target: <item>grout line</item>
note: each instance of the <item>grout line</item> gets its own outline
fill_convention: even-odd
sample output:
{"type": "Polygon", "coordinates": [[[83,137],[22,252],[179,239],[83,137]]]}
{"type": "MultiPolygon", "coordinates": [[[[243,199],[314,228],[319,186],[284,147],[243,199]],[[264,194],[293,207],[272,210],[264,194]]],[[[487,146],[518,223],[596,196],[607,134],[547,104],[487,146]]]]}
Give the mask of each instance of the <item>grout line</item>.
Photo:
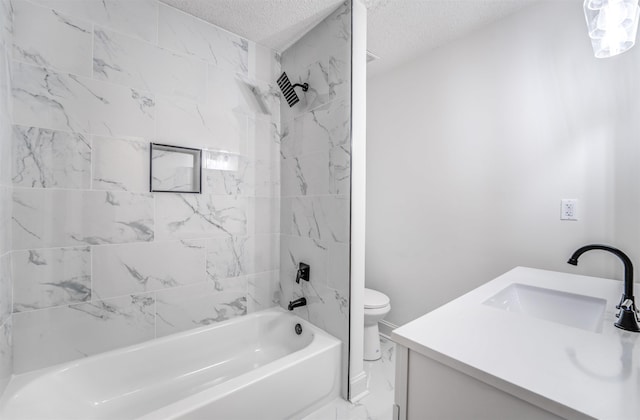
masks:
{"type": "MultiPolygon", "coordinates": [[[[72,78],[71,76],[81,79],[85,79],[94,83],[102,84],[127,90],[133,90],[146,96],[152,96],[155,102],[155,97],[160,94],[147,89],[130,86],[105,80],[95,79],[91,76],[80,75],[73,73],[58,70],[53,68],[34,64],[18,60],[12,57],[11,61],[18,64],[25,65],[30,67],[44,70],[50,73],[54,73],[58,75],[66,76],[72,78]]],[[[81,133],[85,135],[89,133],[81,133]]]]}
{"type": "Polygon", "coordinates": [[[120,295],[107,297],[105,298],[93,299],[93,295],[90,300],[74,302],[67,302],[62,304],[40,308],[25,310],[11,313],[14,315],[27,314],[52,310],[63,309],[68,309],[72,306],[85,305],[90,305],[95,304],[99,302],[110,302],[115,300],[119,300],[135,296],[150,295],[155,293],[155,291],[143,291],[139,292],[135,292],[127,293],[120,295]]]}
{"type": "Polygon", "coordinates": [[[94,301],[94,297],[96,296],[94,286],[94,266],[93,262],[94,258],[94,253],[93,246],[89,246],[89,256],[90,278],[90,288],[91,296],[90,301],[94,301]]]}
{"type": "Polygon", "coordinates": [[[90,63],[91,74],[90,78],[94,80],[97,80],[95,76],[95,69],[93,63],[94,63],[95,55],[95,41],[96,43],[95,30],[96,26],[95,22],[92,22],[91,50],[90,63]]]}
{"type": "Polygon", "coordinates": [[[154,300],[154,338],[157,338],[157,317],[158,319],[157,313],[158,315],[157,306],[157,293],[154,292],[153,294],[154,300]]]}
{"type": "Polygon", "coordinates": [[[14,296],[15,290],[15,280],[14,273],[15,271],[13,267],[13,252],[11,251],[7,257],[9,261],[10,279],[11,277],[10,284],[11,289],[10,294],[9,317],[13,317],[14,309],[15,300],[14,296]]]}
{"type": "Polygon", "coordinates": [[[155,23],[156,23],[155,27],[156,31],[155,36],[155,45],[159,47],[160,49],[160,39],[159,35],[160,29],[160,10],[162,3],[159,1],[155,1],[154,3],[156,7],[154,8],[155,10],[155,23]]]}

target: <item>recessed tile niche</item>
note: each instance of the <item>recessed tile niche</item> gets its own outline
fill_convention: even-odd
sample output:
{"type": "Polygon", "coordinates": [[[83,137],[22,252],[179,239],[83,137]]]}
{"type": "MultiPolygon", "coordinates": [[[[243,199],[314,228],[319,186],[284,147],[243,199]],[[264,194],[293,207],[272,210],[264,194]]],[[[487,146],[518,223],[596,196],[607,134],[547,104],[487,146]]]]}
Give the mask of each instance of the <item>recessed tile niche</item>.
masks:
{"type": "Polygon", "coordinates": [[[202,164],[202,150],[199,149],[151,143],[150,148],[150,192],[197,193],[201,193],[202,164]]]}

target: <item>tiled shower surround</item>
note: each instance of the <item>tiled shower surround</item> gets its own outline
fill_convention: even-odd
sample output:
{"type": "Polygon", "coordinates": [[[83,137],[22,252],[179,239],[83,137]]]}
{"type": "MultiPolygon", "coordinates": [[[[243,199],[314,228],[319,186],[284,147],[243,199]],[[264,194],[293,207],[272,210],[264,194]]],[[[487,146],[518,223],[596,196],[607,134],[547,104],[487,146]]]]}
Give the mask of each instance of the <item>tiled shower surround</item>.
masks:
{"type": "Polygon", "coordinates": [[[305,296],[309,304],[295,311],[343,341],[343,389],[346,393],[349,305],[350,125],[351,5],[347,2],[280,56],[275,52],[153,0],[0,0],[10,18],[3,22],[0,85],[6,103],[0,103],[0,195],[0,311],[2,326],[0,337],[0,393],[9,376],[235,317],[305,296]],[[203,194],[149,193],[149,142],[208,149],[204,156],[203,194]],[[294,82],[308,81],[310,89],[293,109],[282,102],[275,82],[283,67],[294,82]],[[311,282],[298,285],[294,282],[298,262],[311,264],[311,282]]]}
{"type": "Polygon", "coordinates": [[[351,2],[346,2],[342,6],[282,54],[282,70],[287,72],[293,83],[307,82],[310,88],[297,104],[290,109],[285,100],[281,102],[282,129],[281,160],[281,224],[280,259],[282,298],[283,303],[304,296],[308,303],[296,312],[343,341],[343,378],[347,377],[349,326],[350,230],[351,110],[351,2]],[[299,285],[290,280],[295,278],[297,268],[300,261],[311,265],[311,282],[301,281],[299,285]]]}
{"type": "MultiPolygon", "coordinates": [[[[275,82],[280,70],[278,54],[154,0],[13,0],[13,42],[3,30],[2,48],[11,54],[13,126],[4,103],[0,109],[2,158],[0,241],[0,282],[3,331],[0,337],[2,379],[7,377],[12,347],[16,374],[235,317],[279,304],[280,164],[280,101],[275,82]],[[149,193],[149,142],[209,149],[204,157],[203,194],[149,193]]],[[[2,64],[2,89],[6,89],[7,75],[2,64]]]]}

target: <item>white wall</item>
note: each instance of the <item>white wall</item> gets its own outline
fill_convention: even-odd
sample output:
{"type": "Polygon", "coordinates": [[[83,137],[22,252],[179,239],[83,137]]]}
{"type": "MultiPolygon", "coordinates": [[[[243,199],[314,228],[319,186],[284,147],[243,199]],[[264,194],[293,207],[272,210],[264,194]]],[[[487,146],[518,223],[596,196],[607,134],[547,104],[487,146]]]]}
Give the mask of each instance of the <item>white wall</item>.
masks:
{"type": "Polygon", "coordinates": [[[480,285],[517,265],[619,278],[621,264],[612,256],[594,253],[582,257],[578,269],[565,263],[573,250],[586,243],[605,242],[623,249],[640,265],[638,163],[640,159],[640,47],[607,61],[593,58],[580,2],[547,2],[536,5],[368,81],[367,224],[366,285],[390,295],[392,308],[388,321],[401,325],[480,285]],[[561,198],[579,199],[579,222],[559,221],[561,198]]]}

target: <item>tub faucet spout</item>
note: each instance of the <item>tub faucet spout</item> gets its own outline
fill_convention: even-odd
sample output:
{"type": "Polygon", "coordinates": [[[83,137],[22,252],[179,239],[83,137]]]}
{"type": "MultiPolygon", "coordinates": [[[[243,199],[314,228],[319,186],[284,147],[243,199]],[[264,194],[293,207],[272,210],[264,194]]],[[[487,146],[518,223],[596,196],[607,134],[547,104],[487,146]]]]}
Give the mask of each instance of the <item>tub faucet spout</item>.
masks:
{"type": "Polygon", "coordinates": [[[585,252],[592,250],[602,250],[610,252],[620,258],[624,265],[624,291],[620,303],[615,307],[620,310],[617,315],[618,320],[613,324],[617,327],[629,331],[636,332],[640,332],[640,321],[634,299],[633,290],[633,266],[631,260],[624,252],[612,247],[604,245],[593,244],[584,246],[575,251],[568,261],[569,264],[577,266],[579,257],[585,252]]]}
{"type": "Polygon", "coordinates": [[[290,301],[288,306],[288,310],[291,311],[295,308],[298,307],[304,306],[307,304],[306,300],[307,299],[303,297],[292,301],[290,301]]]}

